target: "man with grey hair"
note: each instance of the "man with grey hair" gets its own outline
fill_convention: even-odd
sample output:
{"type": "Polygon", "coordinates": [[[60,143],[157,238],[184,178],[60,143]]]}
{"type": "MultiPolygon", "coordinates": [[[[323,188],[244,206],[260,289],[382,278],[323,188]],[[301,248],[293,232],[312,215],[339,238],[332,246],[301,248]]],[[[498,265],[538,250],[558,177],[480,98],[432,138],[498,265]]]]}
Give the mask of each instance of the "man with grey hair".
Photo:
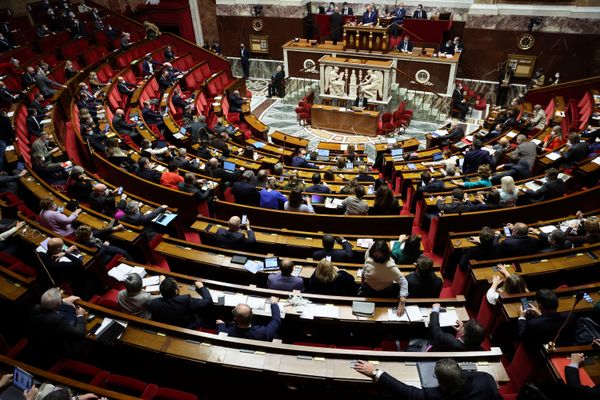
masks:
{"type": "Polygon", "coordinates": [[[232,216],[228,222],[228,229],[220,228],[216,231],[215,238],[216,245],[220,247],[241,250],[246,250],[256,243],[255,235],[250,226],[249,220],[246,220],[244,226],[247,232],[247,236],[246,238],[242,232],[240,232],[241,220],[238,216],[232,216]]]}
{"type": "Polygon", "coordinates": [[[532,171],[537,155],[537,146],[531,141],[527,140],[526,136],[522,134],[518,135],[516,140],[518,145],[514,151],[510,154],[510,158],[516,163],[521,160],[525,161],[529,166],[529,170],[532,171]]]}
{"type": "Polygon", "coordinates": [[[540,104],[536,104],[533,108],[533,117],[529,118],[530,129],[532,130],[534,129],[543,130],[546,126],[546,115],[545,111],[540,104]]]}
{"type": "Polygon", "coordinates": [[[200,114],[194,117],[193,121],[188,128],[190,132],[190,140],[191,144],[195,144],[201,142],[199,141],[203,140],[209,141],[209,136],[207,130],[207,125],[205,121],[205,116],[200,114]]]}
{"type": "Polygon", "coordinates": [[[258,207],[260,204],[260,194],[256,187],[255,176],[253,172],[249,170],[245,170],[242,175],[242,179],[238,182],[234,183],[232,187],[232,193],[234,196],[236,203],[241,204],[258,207]]]}
{"type": "Polygon", "coordinates": [[[145,226],[149,225],[152,220],[161,213],[165,211],[169,207],[166,205],[162,205],[158,207],[153,211],[149,211],[143,214],[140,211],[141,203],[137,201],[131,201],[126,204],[125,210],[125,215],[121,218],[121,222],[129,223],[129,224],[141,226],[145,226]]]}
{"type": "Polygon", "coordinates": [[[81,299],[73,295],[62,299],[59,288],[52,288],[43,293],[40,304],[33,307],[29,318],[28,333],[28,352],[36,365],[49,366],[63,357],[77,358],[82,355],[86,331],[85,326],[85,311],[74,303],[81,299]]]}
{"type": "MultiPolygon", "coordinates": [[[[150,319],[151,315],[147,308],[151,300],[160,296],[152,295],[144,290],[143,289],[143,282],[141,276],[136,273],[131,273],[126,278],[124,282],[125,289],[120,291],[117,296],[117,302],[122,311],[141,318],[150,319]]],[[[160,277],[160,283],[164,280],[166,276],[162,275],[160,277]]]]}

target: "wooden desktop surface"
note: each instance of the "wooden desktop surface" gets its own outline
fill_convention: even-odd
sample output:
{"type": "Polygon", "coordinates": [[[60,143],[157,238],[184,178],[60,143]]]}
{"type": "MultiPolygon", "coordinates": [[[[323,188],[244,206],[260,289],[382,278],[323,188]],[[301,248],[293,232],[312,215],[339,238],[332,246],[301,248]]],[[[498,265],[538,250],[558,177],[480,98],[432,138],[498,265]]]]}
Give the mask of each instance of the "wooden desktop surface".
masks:
{"type": "Polygon", "coordinates": [[[376,136],[377,132],[379,116],[379,112],[364,110],[359,112],[346,109],[344,111],[339,107],[319,104],[313,105],[311,113],[312,127],[332,130],[352,134],[358,134],[372,136],[376,136]]]}

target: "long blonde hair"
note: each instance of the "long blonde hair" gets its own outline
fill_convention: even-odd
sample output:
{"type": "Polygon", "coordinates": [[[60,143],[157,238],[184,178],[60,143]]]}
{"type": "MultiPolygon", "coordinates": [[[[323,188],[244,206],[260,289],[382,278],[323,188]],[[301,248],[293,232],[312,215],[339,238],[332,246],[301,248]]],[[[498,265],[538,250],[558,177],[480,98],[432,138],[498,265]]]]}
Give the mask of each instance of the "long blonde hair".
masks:
{"type": "Polygon", "coordinates": [[[324,258],[319,262],[315,271],[315,278],[319,281],[323,283],[328,283],[332,282],[337,278],[338,272],[338,268],[334,266],[331,262],[324,258]]]}
{"type": "Polygon", "coordinates": [[[510,176],[505,176],[501,178],[501,187],[502,191],[506,193],[511,194],[515,193],[515,184],[514,179],[510,176]]]}

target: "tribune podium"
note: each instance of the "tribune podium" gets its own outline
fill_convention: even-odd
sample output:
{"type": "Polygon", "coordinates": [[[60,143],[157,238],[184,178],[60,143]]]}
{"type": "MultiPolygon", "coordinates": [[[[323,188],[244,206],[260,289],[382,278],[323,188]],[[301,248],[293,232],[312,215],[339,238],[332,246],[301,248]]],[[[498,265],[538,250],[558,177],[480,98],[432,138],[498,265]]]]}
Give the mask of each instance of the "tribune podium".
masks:
{"type": "Polygon", "coordinates": [[[389,49],[388,43],[389,39],[389,32],[392,26],[375,26],[353,25],[349,24],[344,26],[343,39],[345,50],[367,51],[372,52],[387,53],[389,49]]]}

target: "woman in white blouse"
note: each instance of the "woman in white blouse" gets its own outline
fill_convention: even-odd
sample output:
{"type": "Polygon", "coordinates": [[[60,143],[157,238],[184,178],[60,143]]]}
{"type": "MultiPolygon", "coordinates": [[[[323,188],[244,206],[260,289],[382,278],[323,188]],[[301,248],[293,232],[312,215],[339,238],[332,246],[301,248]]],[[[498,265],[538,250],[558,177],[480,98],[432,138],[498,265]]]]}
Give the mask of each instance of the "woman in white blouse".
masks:
{"type": "Polygon", "coordinates": [[[514,179],[510,176],[505,176],[501,178],[501,187],[500,191],[501,205],[504,207],[511,207],[515,205],[518,198],[518,190],[515,186],[514,179]]]}
{"type": "Polygon", "coordinates": [[[498,264],[498,272],[504,276],[496,274],[493,277],[492,286],[487,290],[486,297],[487,301],[492,305],[496,305],[501,292],[502,293],[511,294],[529,292],[524,281],[520,275],[512,275],[506,270],[506,265],[498,264]]]}

